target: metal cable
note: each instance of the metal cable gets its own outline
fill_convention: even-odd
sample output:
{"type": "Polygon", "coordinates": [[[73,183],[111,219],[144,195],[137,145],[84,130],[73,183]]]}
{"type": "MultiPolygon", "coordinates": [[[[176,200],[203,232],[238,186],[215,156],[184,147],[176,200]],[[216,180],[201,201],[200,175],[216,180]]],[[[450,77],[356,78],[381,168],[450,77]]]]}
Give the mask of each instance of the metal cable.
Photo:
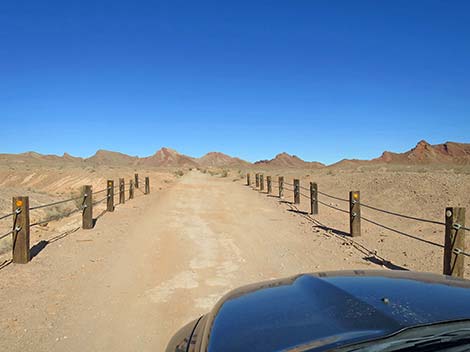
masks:
{"type": "Polygon", "coordinates": [[[294,185],[284,181],[284,184],[289,186],[293,186],[294,185]]]}
{"type": "Polygon", "coordinates": [[[97,191],[92,192],[93,194],[97,194],[102,193],[109,190],[110,189],[108,186],[107,188],[97,191]]]}
{"type": "Polygon", "coordinates": [[[29,208],[30,211],[43,208],[57,205],[73,201],[84,198],[84,196],[79,196],[81,197],[72,198],[56,202],[32,207],[29,208]]]}
{"type": "Polygon", "coordinates": [[[453,253],[457,255],[463,255],[469,257],[470,257],[470,253],[466,252],[465,252],[462,250],[458,248],[454,248],[453,253]]]}
{"type": "Polygon", "coordinates": [[[317,191],[317,193],[327,197],[341,201],[348,202],[349,204],[349,200],[347,199],[342,198],[335,196],[319,191],[317,191]]]}
{"type": "Polygon", "coordinates": [[[465,230],[470,231],[470,229],[461,225],[457,223],[454,223],[453,226],[454,229],[458,230],[462,229],[465,230]]]}
{"type": "Polygon", "coordinates": [[[415,217],[397,213],[390,211],[378,208],[365,204],[361,202],[360,205],[366,208],[372,209],[373,210],[391,215],[417,221],[436,224],[445,226],[446,224],[442,222],[431,220],[420,218],[415,217]]]}
{"type": "Polygon", "coordinates": [[[361,216],[361,219],[365,221],[370,223],[388,230],[417,240],[442,248],[444,248],[444,246],[440,244],[424,239],[414,235],[409,234],[391,227],[381,224],[377,222],[361,216]]]}
{"type": "Polygon", "coordinates": [[[338,211],[349,214],[349,212],[345,210],[338,208],[323,202],[319,200],[317,200],[318,202],[319,203],[323,205],[338,211]]]}
{"type": "MultiPolygon", "coordinates": [[[[348,242],[361,252],[367,255],[370,255],[379,259],[383,262],[389,262],[389,261],[377,254],[377,250],[372,250],[348,237],[338,234],[337,231],[323,224],[317,219],[313,218],[310,214],[301,214],[301,216],[313,223],[314,223],[316,227],[319,227],[329,231],[328,233],[344,241],[348,242]]],[[[296,207],[290,206],[294,208],[296,207]]]]}
{"type": "Polygon", "coordinates": [[[99,203],[103,202],[103,201],[108,199],[110,197],[107,196],[105,197],[100,200],[94,202],[93,205],[99,204],[99,203]]]}
{"type": "Polygon", "coordinates": [[[15,212],[12,212],[12,213],[1,216],[0,219],[1,220],[9,217],[15,215],[15,212]]]}
{"type": "Polygon", "coordinates": [[[83,206],[79,208],[69,212],[68,213],[60,214],[59,215],[48,218],[49,219],[39,221],[30,225],[30,227],[38,226],[39,225],[50,222],[62,219],[82,210],[86,207],[83,206]]]}
{"type": "Polygon", "coordinates": [[[0,240],[6,237],[14,232],[14,230],[12,230],[7,233],[0,236],[0,240]]]}

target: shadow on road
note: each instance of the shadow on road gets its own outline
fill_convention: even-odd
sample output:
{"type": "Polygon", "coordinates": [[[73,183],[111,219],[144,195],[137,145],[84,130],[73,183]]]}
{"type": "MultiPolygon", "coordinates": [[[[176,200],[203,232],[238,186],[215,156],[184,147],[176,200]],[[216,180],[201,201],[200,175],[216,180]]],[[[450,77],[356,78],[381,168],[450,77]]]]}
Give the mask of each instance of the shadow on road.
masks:
{"type": "Polygon", "coordinates": [[[31,260],[35,257],[51,243],[53,243],[66,237],[73,233],[74,233],[80,229],[80,227],[77,227],[72,229],[52,237],[51,238],[46,240],[42,240],[32,246],[30,250],[31,260]]]}
{"type": "Polygon", "coordinates": [[[303,218],[312,224],[314,229],[315,228],[323,230],[327,233],[333,235],[347,243],[355,248],[365,256],[362,259],[368,262],[385,267],[392,270],[401,270],[408,271],[409,269],[399,266],[384,258],[380,256],[374,251],[372,251],[352,238],[349,233],[327,226],[323,224],[317,219],[313,218],[308,212],[303,211],[299,209],[291,202],[281,200],[280,203],[288,204],[289,208],[287,211],[292,212],[298,214],[303,218]]]}
{"type": "Polygon", "coordinates": [[[386,260],[382,260],[378,258],[373,256],[368,256],[370,257],[364,257],[363,259],[374,264],[380,265],[392,270],[397,270],[408,271],[410,270],[406,268],[392,263],[392,262],[386,260]]]}
{"type": "Polygon", "coordinates": [[[295,209],[288,209],[289,212],[291,212],[303,215],[309,215],[309,213],[308,212],[295,209]]]}

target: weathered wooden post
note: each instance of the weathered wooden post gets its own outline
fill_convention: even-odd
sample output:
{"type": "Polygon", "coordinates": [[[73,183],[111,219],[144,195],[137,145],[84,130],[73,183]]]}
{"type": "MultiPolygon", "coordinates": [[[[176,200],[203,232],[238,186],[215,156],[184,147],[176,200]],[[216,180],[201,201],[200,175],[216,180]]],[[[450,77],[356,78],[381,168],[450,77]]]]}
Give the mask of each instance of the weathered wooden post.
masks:
{"type": "Polygon", "coordinates": [[[82,215],[82,228],[85,229],[92,229],[93,227],[93,211],[92,186],[90,185],[85,185],[83,188],[83,198],[84,196],[82,215]]]}
{"type": "Polygon", "coordinates": [[[256,177],[256,181],[255,182],[256,188],[259,188],[259,183],[260,185],[259,179],[259,175],[257,172],[255,176],[256,177]]]}
{"type": "Polygon", "coordinates": [[[279,192],[279,198],[282,199],[284,195],[284,178],[283,176],[279,176],[278,180],[279,192]]]}
{"type": "Polygon", "coordinates": [[[109,212],[113,212],[114,210],[114,180],[108,180],[107,183],[107,211],[109,212]]]}
{"type": "Polygon", "coordinates": [[[260,191],[264,191],[264,175],[262,174],[260,174],[260,191]]]}
{"type": "Polygon", "coordinates": [[[270,194],[272,193],[272,183],[271,176],[267,176],[266,178],[267,186],[267,193],[270,194]]]}
{"type": "Polygon", "coordinates": [[[145,194],[149,194],[150,192],[150,187],[149,178],[147,175],[145,178],[145,194]]]}
{"type": "Polygon", "coordinates": [[[247,186],[250,186],[250,175],[248,172],[246,176],[247,182],[247,186]]]}
{"type": "Polygon", "coordinates": [[[300,204],[300,181],[299,179],[295,179],[293,180],[294,192],[294,204],[300,204]]]}
{"type": "Polygon", "coordinates": [[[135,179],[135,188],[139,188],[139,177],[138,173],[135,173],[134,177],[135,179]]]}
{"type": "Polygon", "coordinates": [[[465,229],[462,228],[465,227],[465,208],[457,207],[446,208],[445,225],[446,223],[445,231],[444,260],[443,274],[463,278],[464,274],[464,255],[460,253],[465,251],[465,229]]]}
{"type": "Polygon", "coordinates": [[[12,249],[12,262],[15,263],[24,264],[29,262],[31,258],[30,253],[30,228],[29,205],[29,197],[25,196],[21,196],[12,198],[14,216],[13,217],[12,249]]]}
{"type": "Polygon", "coordinates": [[[361,220],[360,197],[360,191],[350,191],[349,195],[350,211],[350,234],[352,237],[361,236],[361,220]]]}
{"type": "Polygon", "coordinates": [[[125,183],[124,178],[119,178],[119,204],[124,204],[125,202],[125,183]]]}
{"type": "Polygon", "coordinates": [[[134,182],[131,178],[129,185],[129,199],[133,199],[134,197],[134,182]]]}
{"type": "Polygon", "coordinates": [[[318,187],[316,183],[312,182],[310,182],[310,194],[311,210],[311,214],[314,215],[318,214],[318,187]]]}

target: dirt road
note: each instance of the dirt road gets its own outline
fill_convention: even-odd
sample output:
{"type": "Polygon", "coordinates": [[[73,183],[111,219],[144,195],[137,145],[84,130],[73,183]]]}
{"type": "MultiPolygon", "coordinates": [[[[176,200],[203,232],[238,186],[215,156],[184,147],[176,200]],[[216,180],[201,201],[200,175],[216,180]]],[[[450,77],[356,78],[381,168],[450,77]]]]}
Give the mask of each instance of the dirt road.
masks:
{"type": "Polygon", "coordinates": [[[162,351],[171,335],[185,323],[205,312],[226,292],[235,287],[257,281],[305,272],[332,269],[378,267],[363,260],[363,254],[349,246],[344,246],[332,237],[316,230],[296,213],[286,211],[286,205],[273,198],[258,193],[229,178],[212,177],[198,172],[191,172],[166,190],[152,192],[149,196],[141,196],[100,218],[93,230],[79,230],[52,240],[28,265],[10,265],[0,271],[0,349],[11,351],[162,351]]]}

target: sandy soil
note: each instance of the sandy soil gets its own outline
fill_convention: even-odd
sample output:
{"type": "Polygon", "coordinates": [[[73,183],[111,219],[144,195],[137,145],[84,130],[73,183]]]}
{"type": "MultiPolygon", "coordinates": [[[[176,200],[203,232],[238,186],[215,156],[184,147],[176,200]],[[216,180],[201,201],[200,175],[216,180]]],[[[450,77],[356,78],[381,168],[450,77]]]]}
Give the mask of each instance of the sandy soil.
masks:
{"type": "MultiPolygon", "coordinates": [[[[205,312],[227,291],[243,284],[305,272],[338,269],[401,268],[441,273],[442,249],[363,223],[363,236],[355,239],[354,243],[330,230],[347,231],[348,215],[320,206],[320,214],[313,219],[297,211],[309,209],[304,198],[297,210],[288,202],[292,196],[286,192],[285,202],[245,186],[236,171],[223,178],[194,171],[147,196],[142,195],[100,218],[93,230],[79,230],[53,237],[28,265],[8,265],[0,271],[0,338],[9,351],[127,351],[131,350],[160,351],[174,332],[185,323],[205,312]]],[[[434,200],[431,184],[439,192],[468,207],[468,198],[464,194],[470,184],[469,175],[436,174],[350,173],[336,176],[324,171],[302,176],[302,185],[312,178],[318,182],[320,190],[345,198],[349,189],[361,189],[362,201],[400,211],[405,205],[409,214],[443,218],[444,200],[434,200]],[[389,193],[400,200],[391,204],[383,195],[389,193]]],[[[413,225],[376,215],[376,219],[401,228],[441,244],[444,234],[441,228],[413,225]]],[[[283,171],[287,181],[293,175],[283,171]]]]}
{"type": "MultiPolygon", "coordinates": [[[[293,184],[294,177],[300,179],[303,194],[309,195],[309,182],[316,182],[320,191],[345,200],[349,199],[349,191],[361,191],[361,203],[420,218],[445,222],[445,208],[450,206],[467,208],[467,218],[466,225],[470,223],[469,215],[470,209],[470,174],[466,172],[442,169],[433,169],[417,167],[399,168],[395,166],[392,170],[382,169],[334,170],[329,169],[305,171],[285,170],[262,171],[265,176],[270,175],[276,182],[279,175],[283,175],[286,182],[293,184]]],[[[393,232],[383,227],[362,220],[362,237],[355,238],[359,244],[363,245],[372,253],[376,253],[378,257],[392,262],[392,267],[397,266],[406,269],[442,273],[443,257],[443,250],[440,246],[444,245],[444,226],[413,221],[389,215],[362,207],[361,216],[402,233],[393,232]]],[[[337,233],[349,233],[349,214],[319,204],[319,213],[311,225],[323,225],[337,233]]],[[[346,202],[320,195],[319,200],[331,206],[347,211],[350,205],[346,202]]],[[[295,209],[310,212],[310,202],[308,198],[301,197],[301,204],[295,209]]],[[[293,201],[293,192],[285,191],[285,200],[293,201]]],[[[467,260],[466,274],[470,277],[470,260],[467,260]]],[[[277,183],[273,183],[273,193],[278,194],[277,183]]],[[[467,246],[470,250],[470,241],[467,236],[467,246]]]]}
{"type": "MultiPolygon", "coordinates": [[[[0,164],[0,216],[12,212],[12,196],[30,196],[30,207],[68,199],[79,196],[82,185],[92,185],[94,192],[105,189],[107,180],[112,178],[117,186],[120,177],[125,178],[126,185],[134,177],[134,173],[140,173],[140,182],[144,182],[145,176],[149,176],[152,190],[160,188],[174,181],[176,175],[170,171],[151,169],[138,169],[121,167],[89,166],[82,168],[66,166],[36,165],[8,165],[0,164]]],[[[55,221],[32,227],[31,232],[31,243],[33,244],[50,235],[71,230],[81,225],[81,214],[78,213],[59,221],[55,221]]],[[[35,210],[30,213],[31,224],[72,212],[81,205],[79,201],[66,203],[46,208],[35,210]]],[[[0,241],[0,263],[7,258],[11,248],[11,240],[10,236],[0,241]]],[[[0,222],[0,236],[11,231],[11,218],[0,222]]],[[[105,209],[105,204],[101,203],[94,209],[97,215],[105,209]]],[[[93,197],[94,202],[102,199],[107,195],[101,192],[93,197]]],[[[128,187],[126,187],[126,197],[128,197],[128,187]]],[[[115,202],[119,198],[115,196],[115,202]]]]}

